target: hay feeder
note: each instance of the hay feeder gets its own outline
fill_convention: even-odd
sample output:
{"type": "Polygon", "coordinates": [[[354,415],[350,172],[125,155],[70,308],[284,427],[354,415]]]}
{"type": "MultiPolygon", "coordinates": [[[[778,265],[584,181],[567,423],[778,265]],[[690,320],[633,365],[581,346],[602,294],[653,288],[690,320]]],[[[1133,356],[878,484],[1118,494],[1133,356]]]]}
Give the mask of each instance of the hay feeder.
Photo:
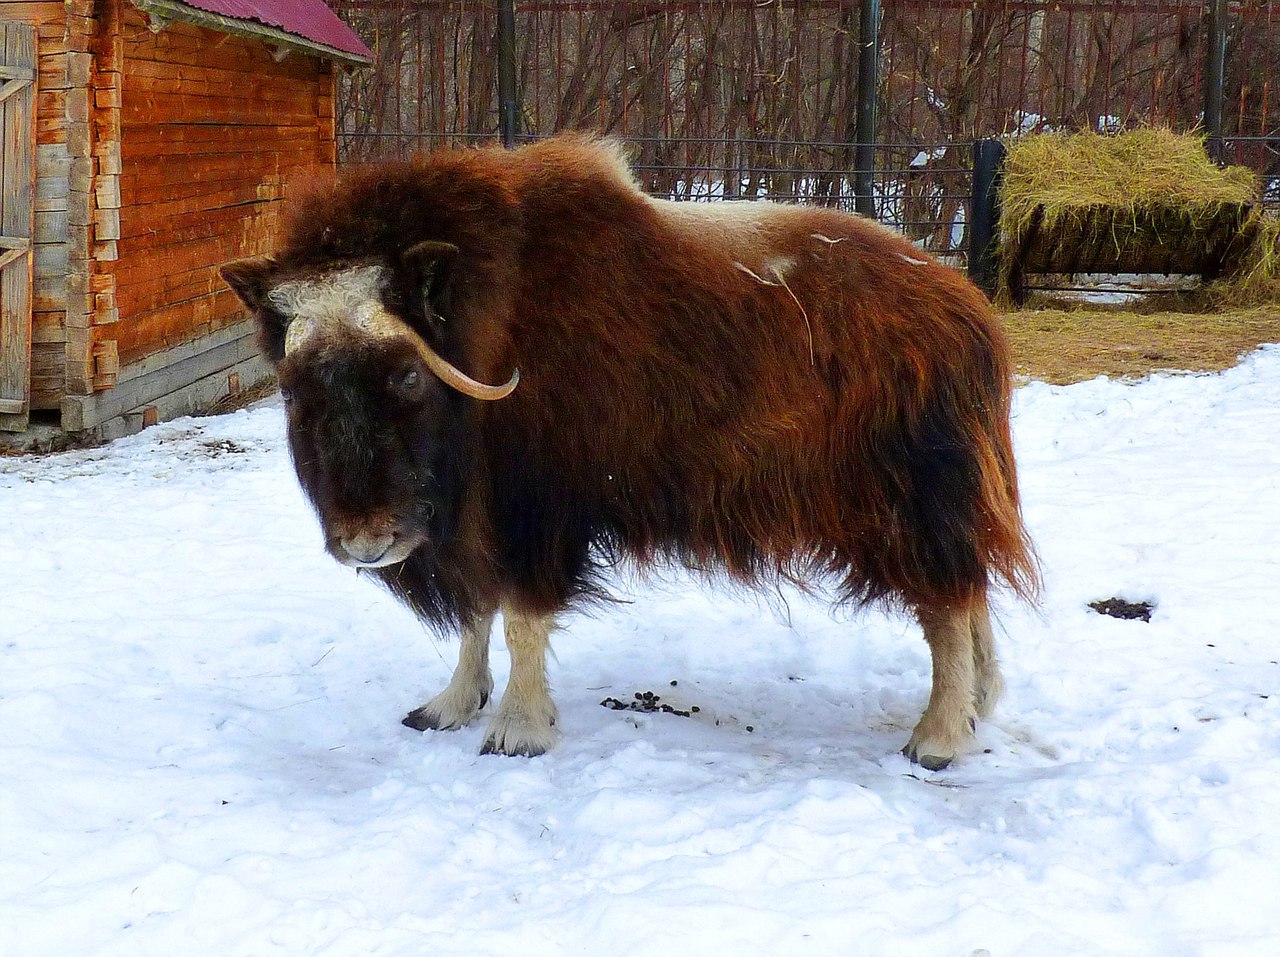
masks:
{"type": "Polygon", "coordinates": [[[1251,246],[1257,226],[1257,182],[1249,169],[1219,168],[1210,161],[1198,137],[1147,129],[1111,136],[1095,134],[1047,134],[1018,141],[1009,148],[1003,180],[1000,252],[1001,293],[1020,305],[1026,298],[1028,274],[1141,274],[1196,275],[1207,283],[1237,269],[1251,246]]]}

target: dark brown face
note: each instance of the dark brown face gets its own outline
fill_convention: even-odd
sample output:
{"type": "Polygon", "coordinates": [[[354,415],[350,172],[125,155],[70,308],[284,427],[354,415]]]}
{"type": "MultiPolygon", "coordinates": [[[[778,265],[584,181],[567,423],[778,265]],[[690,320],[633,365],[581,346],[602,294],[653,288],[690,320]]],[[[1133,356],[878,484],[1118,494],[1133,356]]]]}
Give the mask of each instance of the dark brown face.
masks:
{"type": "Polygon", "coordinates": [[[261,347],[275,365],[287,407],[289,442],[299,481],[319,514],[329,552],[340,562],[354,567],[380,567],[397,563],[436,537],[447,491],[439,481],[446,452],[442,438],[451,399],[444,384],[430,369],[424,355],[429,351],[414,329],[388,309],[387,299],[397,302],[387,268],[369,263],[298,278],[276,276],[270,259],[226,266],[223,274],[256,314],[261,347]]]}
{"type": "Polygon", "coordinates": [[[285,357],[277,368],[287,408],[289,444],[300,483],[314,505],[324,530],[327,549],[340,563],[358,567],[376,567],[397,563],[433,538],[435,518],[442,512],[440,474],[443,454],[441,435],[447,400],[443,385],[427,370],[410,345],[393,340],[306,343],[285,357]]]}
{"type": "Polygon", "coordinates": [[[444,277],[458,249],[450,244],[427,240],[408,249],[395,264],[363,261],[301,273],[285,273],[275,260],[262,256],[222,266],[221,275],[256,316],[261,350],[274,363],[287,404],[289,440],[298,477],[321,519],[329,552],[346,565],[377,568],[401,562],[416,549],[438,541],[453,521],[448,505],[456,500],[461,482],[465,409],[469,400],[496,401],[507,397],[519,383],[518,369],[503,386],[475,381],[437,354],[416,329],[444,328],[440,312],[444,277]]]}

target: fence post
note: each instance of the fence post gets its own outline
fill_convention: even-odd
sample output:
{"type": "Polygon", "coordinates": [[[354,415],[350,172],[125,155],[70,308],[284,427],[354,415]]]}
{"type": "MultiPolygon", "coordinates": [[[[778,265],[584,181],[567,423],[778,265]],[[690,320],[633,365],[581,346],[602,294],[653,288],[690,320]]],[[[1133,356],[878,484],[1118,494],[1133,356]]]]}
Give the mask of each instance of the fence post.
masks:
{"type": "Polygon", "coordinates": [[[1224,150],[1223,137],[1223,112],[1224,82],[1228,19],[1228,0],[1208,0],[1206,9],[1207,33],[1205,69],[1204,127],[1209,155],[1216,162],[1222,162],[1224,150]]]}
{"type": "Polygon", "coordinates": [[[497,41],[497,74],[499,109],[499,132],[505,148],[513,148],[518,131],[519,113],[516,83],[515,0],[499,0],[497,7],[498,34],[497,41]]]}
{"type": "Polygon", "coordinates": [[[877,105],[879,78],[879,46],[880,0],[860,0],[858,98],[856,118],[855,178],[855,209],[861,214],[874,218],[876,214],[874,191],[875,150],[877,139],[877,105]]]}
{"type": "Polygon", "coordinates": [[[989,296],[995,297],[997,281],[996,244],[999,227],[999,192],[1006,149],[1004,143],[997,139],[984,139],[974,142],[973,185],[970,214],[968,273],[970,279],[989,296]]]}

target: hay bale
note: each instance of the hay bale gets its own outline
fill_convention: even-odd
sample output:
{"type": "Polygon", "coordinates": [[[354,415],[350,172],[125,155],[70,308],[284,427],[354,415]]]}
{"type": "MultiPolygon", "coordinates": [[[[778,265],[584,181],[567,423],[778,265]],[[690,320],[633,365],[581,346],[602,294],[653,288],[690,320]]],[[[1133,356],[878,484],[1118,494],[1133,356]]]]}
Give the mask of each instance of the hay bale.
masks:
{"type": "Polygon", "coordinates": [[[1209,290],[1209,300],[1214,306],[1259,304],[1280,302],[1280,214],[1273,210],[1270,215],[1257,215],[1253,227],[1253,240],[1232,274],[1212,285],[1209,290]]]}
{"type": "Polygon", "coordinates": [[[1224,263],[1205,263],[1213,259],[1225,260],[1229,251],[1238,256],[1248,244],[1258,193],[1257,176],[1244,167],[1218,168],[1207,156],[1202,137],[1153,128],[1142,128],[1114,135],[1091,133],[1052,133],[1020,138],[1009,145],[1002,188],[1000,263],[1002,289],[1018,281],[1018,272],[1211,272],[1224,263]]]}

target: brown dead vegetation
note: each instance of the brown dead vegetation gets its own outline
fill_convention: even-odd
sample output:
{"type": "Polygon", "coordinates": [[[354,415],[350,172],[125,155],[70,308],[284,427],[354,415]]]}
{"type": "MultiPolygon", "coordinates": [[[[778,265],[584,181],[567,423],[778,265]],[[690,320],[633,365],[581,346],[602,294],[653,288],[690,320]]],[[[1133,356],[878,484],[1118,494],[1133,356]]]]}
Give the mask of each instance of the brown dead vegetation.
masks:
{"type": "Polygon", "coordinates": [[[1157,371],[1200,372],[1224,370],[1236,364],[1242,356],[1264,344],[1280,342],[1280,304],[1223,310],[1210,313],[1049,308],[1014,311],[1002,316],[1012,345],[1016,375],[1062,385],[1103,375],[1120,378],[1141,377],[1157,371]]]}

